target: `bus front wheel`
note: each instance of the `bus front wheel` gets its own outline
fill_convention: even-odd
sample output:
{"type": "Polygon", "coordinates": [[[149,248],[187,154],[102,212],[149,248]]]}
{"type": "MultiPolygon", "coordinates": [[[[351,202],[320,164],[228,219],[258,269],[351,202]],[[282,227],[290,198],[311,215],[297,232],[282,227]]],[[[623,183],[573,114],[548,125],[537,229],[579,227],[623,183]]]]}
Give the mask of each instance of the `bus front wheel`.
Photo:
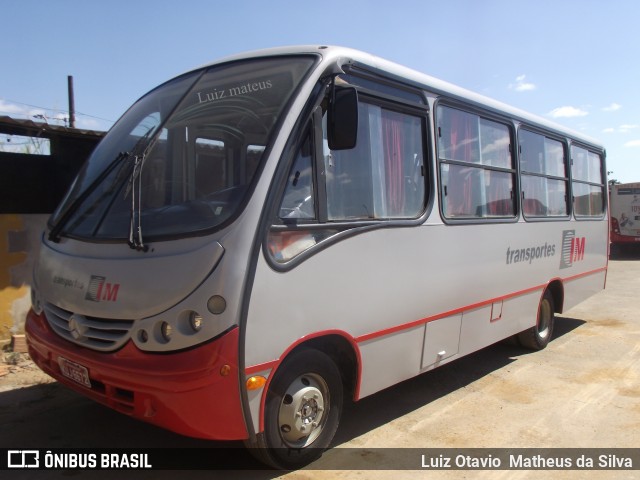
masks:
{"type": "Polygon", "coordinates": [[[343,389],[341,376],[337,367],[330,357],[320,351],[312,349],[303,349],[289,356],[276,373],[270,384],[265,405],[264,432],[262,436],[264,449],[262,455],[267,457],[268,463],[278,468],[290,469],[299,468],[318,458],[329,445],[337,429],[341,413],[343,397],[343,389]]]}
{"type": "Polygon", "coordinates": [[[552,336],[555,318],[555,310],[553,297],[550,291],[546,290],[539,304],[537,321],[535,326],[520,333],[517,336],[519,343],[524,347],[534,350],[541,350],[545,348],[549,342],[552,336]]]}

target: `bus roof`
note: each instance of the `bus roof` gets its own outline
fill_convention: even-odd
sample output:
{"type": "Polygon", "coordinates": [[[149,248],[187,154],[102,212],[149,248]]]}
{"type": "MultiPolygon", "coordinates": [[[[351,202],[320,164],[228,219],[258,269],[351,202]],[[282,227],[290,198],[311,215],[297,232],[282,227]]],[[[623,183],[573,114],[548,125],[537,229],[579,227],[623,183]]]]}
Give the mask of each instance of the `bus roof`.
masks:
{"type": "Polygon", "coordinates": [[[341,64],[352,63],[402,79],[424,90],[474,104],[480,107],[491,109],[533,126],[561,133],[575,140],[604,150],[604,146],[598,140],[539,116],[445,81],[371,54],[351,48],[336,46],[301,45],[297,46],[280,47],[251,51],[222,58],[202,66],[207,66],[250,58],[302,54],[316,54],[322,56],[322,65],[327,66],[337,62],[341,64]]]}

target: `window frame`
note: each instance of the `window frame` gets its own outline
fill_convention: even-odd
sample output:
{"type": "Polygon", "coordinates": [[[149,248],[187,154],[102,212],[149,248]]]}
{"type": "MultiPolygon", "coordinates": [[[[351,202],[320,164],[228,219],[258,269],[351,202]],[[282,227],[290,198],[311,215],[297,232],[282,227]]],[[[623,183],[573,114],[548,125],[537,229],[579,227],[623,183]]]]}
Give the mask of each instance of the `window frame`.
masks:
{"type": "MultiPolygon", "coordinates": [[[[438,97],[434,103],[433,112],[435,147],[435,167],[437,171],[437,185],[440,215],[443,222],[449,225],[515,223],[519,220],[520,202],[518,193],[520,186],[520,179],[517,156],[514,147],[516,140],[516,130],[513,119],[488,110],[476,107],[472,104],[459,102],[445,97],[438,97]],[[511,198],[513,203],[513,214],[509,216],[462,216],[458,217],[448,216],[445,210],[444,191],[445,187],[442,174],[442,165],[454,165],[475,168],[482,172],[491,171],[506,173],[510,174],[513,181],[512,186],[511,198]],[[500,167],[488,164],[467,162],[458,160],[444,159],[440,156],[442,140],[439,124],[440,109],[441,107],[460,111],[477,117],[479,121],[483,119],[506,127],[509,134],[509,150],[511,161],[511,168],[500,167]]],[[[480,128],[478,128],[478,136],[480,133],[480,128]]]]}
{"type": "Polygon", "coordinates": [[[571,218],[573,208],[572,195],[570,148],[567,138],[549,132],[531,125],[523,123],[518,126],[517,133],[517,147],[519,182],[520,182],[519,193],[520,209],[523,219],[528,222],[541,222],[566,221],[571,218]],[[565,177],[561,177],[544,173],[528,172],[522,168],[521,131],[541,136],[545,139],[548,139],[560,143],[563,149],[564,157],[565,177]],[[526,176],[546,179],[551,180],[564,181],[566,185],[565,194],[566,215],[529,215],[525,213],[524,202],[524,179],[526,176]]]}
{"type": "MultiPolygon", "coordinates": [[[[333,220],[327,217],[320,218],[330,224],[373,222],[380,222],[384,223],[393,222],[414,222],[422,219],[425,215],[429,203],[428,199],[430,194],[429,190],[430,186],[429,164],[428,131],[428,110],[422,108],[418,108],[415,104],[406,104],[399,101],[395,102],[388,99],[373,95],[369,93],[363,93],[359,91],[359,104],[362,103],[378,107],[383,111],[387,111],[413,117],[419,121],[420,125],[420,136],[422,156],[422,181],[424,189],[421,208],[418,211],[415,216],[397,217],[391,217],[340,219],[333,220]]],[[[326,189],[327,184],[325,176],[322,189],[326,189]]],[[[324,159],[317,163],[323,163],[324,159]]],[[[328,203],[323,204],[328,207],[328,203]]]]}
{"type": "MultiPolygon", "coordinates": [[[[427,100],[422,104],[410,103],[404,98],[391,98],[386,94],[355,84],[359,95],[359,102],[369,103],[394,112],[417,117],[420,123],[420,136],[423,160],[422,176],[424,187],[424,191],[421,208],[415,217],[330,220],[328,216],[328,208],[324,159],[322,118],[324,114],[322,107],[330,88],[330,84],[325,78],[317,96],[308,103],[307,114],[300,117],[297,127],[293,131],[281,159],[278,173],[277,188],[273,188],[273,194],[268,223],[264,237],[263,248],[264,255],[271,267],[278,271],[286,271],[298,265],[328,246],[355,235],[380,228],[404,228],[422,225],[431,212],[434,199],[434,174],[432,164],[431,135],[432,121],[427,100]],[[308,128],[312,130],[313,144],[314,196],[316,219],[282,219],[279,215],[281,205],[290,173],[308,128]],[[331,233],[320,242],[286,261],[279,261],[275,259],[269,247],[269,240],[272,232],[324,232],[331,233]]],[[[411,89],[424,99],[424,91],[411,89]]],[[[407,90],[403,84],[402,89],[407,90]]]]}
{"type": "Polygon", "coordinates": [[[278,206],[277,218],[282,224],[289,225],[293,224],[300,225],[310,224],[312,225],[317,224],[320,217],[318,201],[319,195],[317,188],[318,184],[317,180],[318,170],[316,167],[314,159],[316,155],[317,147],[317,137],[313,119],[310,119],[302,129],[300,138],[288,172],[281,200],[278,206]],[[281,217],[283,203],[289,191],[289,180],[299,158],[299,153],[307,141],[309,144],[309,164],[311,177],[310,180],[310,194],[312,203],[313,217],[281,217]]]}
{"type": "Polygon", "coordinates": [[[606,154],[604,151],[591,147],[586,144],[577,141],[573,141],[569,144],[571,175],[571,205],[573,218],[578,221],[602,220],[608,212],[608,198],[607,177],[605,169],[606,161],[606,154]],[[582,215],[576,213],[575,202],[575,185],[577,184],[592,187],[600,187],[602,194],[602,207],[601,212],[596,215],[582,215]],[[575,179],[573,174],[575,169],[574,162],[574,147],[584,150],[588,153],[596,155],[599,159],[599,164],[601,183],[597,183],[586,180],[579,180],[575,179]]]}

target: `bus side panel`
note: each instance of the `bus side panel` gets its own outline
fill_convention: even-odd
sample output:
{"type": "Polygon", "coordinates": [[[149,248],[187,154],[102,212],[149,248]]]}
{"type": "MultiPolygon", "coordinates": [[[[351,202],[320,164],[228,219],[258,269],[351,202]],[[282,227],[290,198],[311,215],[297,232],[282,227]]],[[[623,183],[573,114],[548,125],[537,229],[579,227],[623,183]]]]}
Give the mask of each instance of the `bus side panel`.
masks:
{"type": "MultiPolygon", "coordinates": [[[[272,369],[279,364],[292,346],[302,343],[311,336],[338,330],[342,331],[357,342],[361,356],[360,368],[363,374],[359,384],[359,398],[420,373],[420,369],[425,322],[419,321],[427,311],[437,312],[437,305],[430,305],[439,293],[450,300],[457,295],[454,291],[445,292],[445,283],[438,287],[426,279],[433,276],[431,266],[436,253],[428,247],[428,228],[418,227],[405,229],[383,229],[350,237],[318,252],[291,270],[278,272],[271,268],[262,254],[258,260],[251,296],[246,327],[245,365],[250,372],[272,369]],[[417,320],[416,328],[403,328],[397,332],[387,330],[397,325],[417,320]],[[358,338],[374,333],[370,339],[358,338]]],[[[255,417],[257,399],[250,403],[253,420],[257,432],[260,419],[255,417]]]]}
{"type": "MultiPolygon", "coordinates": [[[[300,339],[317,332],[336,330],[344,331],[354,339],[378,331],[380,336],[387,336],[385,330],[400,324],[421,319],[430,309],[437,313],[437,305],[430,307],[439,290],[449,303],[457,296],[456,292],[446,290],[446,282],[434,283],[433,258],[438,255],[428,247],[430,228],[419,227],[404,229],[383,229],[354,236],[334,244],[312,256],[291,270],[280,272],[273,270],[261,254],[257,265],[248,314],[246,338],[246,367],[276,360],[300,339]]],[[[413,367],[418,370],[419,363],[413,367]]]]}
{"type": "Polygon", "coordinates": [[[430,322],[425,325],[425,334],[422,359],[422,368],[425,369],[437,367],[449,358],[457,355],[459,351],[460,334],[462,319],[462,314],[458,314],[430,322]]]}
{"type": "Polygon", "coordinates": [[[536,322],[536,314],[542,290],[536,290],[488,306],[470,311],[465,311],[463,315],[460,345],[460,356],[471,353],[534,326],[536,322]]]}
{"type": "Polygon", "coordinates": [[[573,256],[566,262],[566,254],[563,258],[560,271],[560,277],[563,281],[564,293],[564,302],[562,312],[566,311],[599,292],[605,288],[609,246],[608,229],[608,221],[586,221],[572,222],[571,226],[575,228],[576,239],[582,239],[576,243],[580,248],[575,247],[573,256]]]}
{"type": "Polygon", "coordinates": [[[566,281],[564,285],[565,294],[564,311],[565,311],[573,307],[602,290],[606,280],[606,271],[602,271],[597,273],[585,276],[580,276],[566,281]]]}
{"type": "MultiPolygon", "coordinates": [[[[303,344],[306,338],[337,330],[345,332],[361,350],[360,380],[357,386],[360,398],[536,325],[539,300],[551,280],[597,276],[575,302],[604,287],[601,276],[606,268],[606,221],[582,222],[553,222],[458,225],[429,224],[405,228],[383,228],[348,237],[317,252],[290,270],[280,272],[273,269],[262,254],[258,261],[250,302],[246,330],[246,368],[253,373],[278,366],[293,345],[303,344]],[[563,247],[574,245],[573,257],[563,254],[563,247]],[[442,353],[442,361],[426,358],[442,353]],[[444,332],[444,342],[437,339],[444,332]]],[[[568,305],[573,303],[572,290],[564,294],[568,305]]]]}
{"type": "Polygon", "coordinates": [[[425,326],[421,325],[410,329],[394,333],[385,337],[380,337],[360,344],[362,363],[367,367],[367,381],[362,383],[359,397],[362,398],[397,383],[412,377],[416,375],[421,358],[425,326]]]}

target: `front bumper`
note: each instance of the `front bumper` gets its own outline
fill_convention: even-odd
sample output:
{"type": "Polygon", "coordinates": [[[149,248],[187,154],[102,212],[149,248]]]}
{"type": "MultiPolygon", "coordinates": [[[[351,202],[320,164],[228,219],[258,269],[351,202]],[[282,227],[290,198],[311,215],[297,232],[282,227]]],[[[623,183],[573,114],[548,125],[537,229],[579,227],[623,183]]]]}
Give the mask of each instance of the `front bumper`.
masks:
{"type": "Polygon", "coordinates": [[[241,406],[240,392],[238,382],[238,328],[235,328],[213,341],[187,351],[165,354],[146,353],[140,350],[130,341],[119,351],[108,353],[98,352],[77,346],[63,339],[53,332],[44,316],[30,310],[25,327],[30,357],[42,370],[60,382],[88,397],[125,414],[187,436],[218,440],[240,440],[248,437],[241,406]],[[91,388],[86,387],[64,376],[59,365],[60,357],[84,367],[88,370],[91,388]]]}

